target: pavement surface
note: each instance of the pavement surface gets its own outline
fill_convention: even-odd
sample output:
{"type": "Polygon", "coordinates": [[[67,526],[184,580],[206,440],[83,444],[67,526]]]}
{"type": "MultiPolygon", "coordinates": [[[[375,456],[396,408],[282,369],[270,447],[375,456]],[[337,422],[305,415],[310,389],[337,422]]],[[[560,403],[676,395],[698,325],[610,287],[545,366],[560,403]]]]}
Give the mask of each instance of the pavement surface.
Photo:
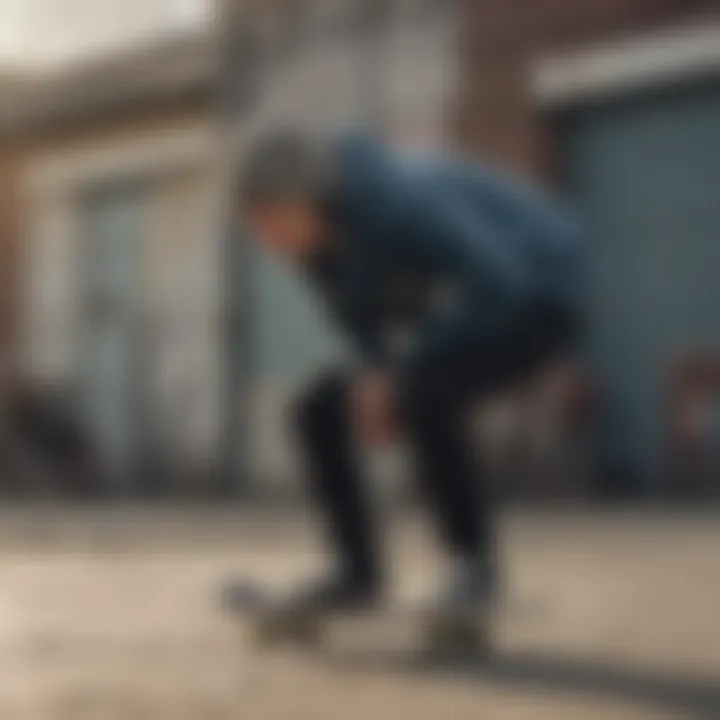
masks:
{"type": "MultiPolygon", "coordinates": [[[[416,622],[396,615],[334,630],[322,652],[312,655],[289,651],[261,654],[251,645],[247,628],[218,612],[218,588],[229,578],[259,579],[282,588],[316,570],[321,556],[311,522],[300,512],[241,511],[202,509],[79,509],[72,508],[3,509],[0,516],[0,718],[38,720],[431,720],[639,720],[720,719],[720,516],[647,512],[529,511],[508,513],[503,522],[502,544],[507,574],[507,603],[497,626],[497,653],[484,662],[418,663],[416,622]]],[[[430,533],[417,519],[391,519],[391,560],[397,581],[394,593],[431,594],[443,570],[430,533]]]]}

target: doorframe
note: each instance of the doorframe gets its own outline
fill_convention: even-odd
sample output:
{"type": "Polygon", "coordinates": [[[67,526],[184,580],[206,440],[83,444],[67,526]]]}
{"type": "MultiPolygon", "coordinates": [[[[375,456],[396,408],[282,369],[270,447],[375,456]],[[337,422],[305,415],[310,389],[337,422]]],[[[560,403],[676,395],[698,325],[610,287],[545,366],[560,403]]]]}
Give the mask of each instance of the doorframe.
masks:
{"type": "MultiPolygon", "coordinates": [[[[81,381],[85,355],[84,316],[86,312],[87,267],[85,261],[86,238],[82,224],[82,197],[108,185],[149,182],[158,177],[188,170],[207,170],[213,184],[220,185],[221,177],[218,171],[218,139],[214,124],[208,121],[186,123],[175,128],[164,128],[118,140],[105,137],[82,142],[72,148],[60,147],[51,151],[41,150],[32,158],[22,178],[23,203],[27,213],[26,239],[22,266],[27,289],[21,311],[21,351],[27,366],[38,380],[62,383],[81,381]],[[58,352],[61,362],[47,363],[42,358],[47,340],[41,339],[46,305],[38,302],[34,271],[35,254],[45,252],[44,247],[49,241],[62,247],[73,258],[64,270],[73,276],[63,283],[72,290],[66,310],[66,345],[58,352]],[[48,221],[48,209],[54,212],[48,221]]],[[[146,378],[140,377],[133,394],[141,397],[146,387],[146,378]]],[[[218,234],[217,228],[209,228],[207,232],[218,234]]]]}
{"type": "Polygon", "coordinates": [[[549,52],[536,59],[531,68],[530,84],[533,96],[541,108],[551,110],[573,105],[612,99],[618,96],[638,90],[649,90],[707,78],[720,77],[720,18],[715,15],[642,32],[629,33],[612,40],[596,41],[549,52]]]}
{"type": "MultiPolygon", "coordinates": [[[[208,169],[220,187],[221,175],[218,169],[218,138],[211,120],[185,124],[174,129],[165,128],[122,139],[102,137],[82,142],[72,148],[62,146],[49,150],[40,150],[30,161],[21,181],[22,204],[26,211],[26,224],[21,265],[28,289],[21,306],[21,352],[24,367],[33,368],[33,373],[54,380],[64,380],[74,372],[78,359],[71,349],[61,350],[62,361],[50,368],[42,358],[44,347],[35,347],[35,335],[42,332],[42,318],[37,315],[34,287],[35,254],[42,249],[49,237],[69,254],[76,256],[79,251],[77,240],[79,215],[77,197],[88,188],[107,182],[130,178],[138,179],[200,167],[208,169]]],[[[80,310],[77,297],[72,297],[68,310],[67,332],[74,335],[80,310]]],[[[79,282],[76,262],[72,282],[76,287],[79,282]]]]}

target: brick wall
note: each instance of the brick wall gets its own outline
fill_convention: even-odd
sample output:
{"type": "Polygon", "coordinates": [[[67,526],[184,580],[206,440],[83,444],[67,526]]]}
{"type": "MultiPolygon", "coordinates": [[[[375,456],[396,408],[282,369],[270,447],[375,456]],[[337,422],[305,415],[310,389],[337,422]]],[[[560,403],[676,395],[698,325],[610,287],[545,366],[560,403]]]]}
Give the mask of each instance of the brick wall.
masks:
{"type": "Polygon", "coordinates": [[[19,233],[20,221],[19,172],[21,153],[16,146],[0,147],[0,359],[13,347],[16,331],[18,275],[17,270],[17,240],[19,233]]]}
{"type": "Polygon", "coordinates": [[[502,0],[461,0],[466,20],[460,46],[462,83],[457,112],[457,134],[462,145],[489,159],[534,176],[545,176],[552,164],[552,138],[545,118],[531,95],[530,72],[533,60],[552,50],[585,42],[607,40],[627,32],[647,30],[720,12],[720,2],[716,0],[502,0]]]}

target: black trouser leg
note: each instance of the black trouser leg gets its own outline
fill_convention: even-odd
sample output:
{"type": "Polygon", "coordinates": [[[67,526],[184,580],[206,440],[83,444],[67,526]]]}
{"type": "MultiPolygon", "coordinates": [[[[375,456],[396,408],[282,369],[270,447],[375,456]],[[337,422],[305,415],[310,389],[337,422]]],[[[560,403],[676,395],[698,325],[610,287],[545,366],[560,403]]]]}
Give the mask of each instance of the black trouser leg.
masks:
{"type": "Polygon", "coordinates": [[[486,493],[483,487],[475,455],[468,409],[468,399],[461,396],[451,385],[451,373],[431,374],[414,376],[406,381],[401,398],[403,418],[408,439],[417,463],[418,478],[430,509],[436,519],[442,536],[452,553],[458,556],[492,561],[494,541],[491,522],[491,511],[486,493]]]}
{"type": "Polygon", "coordinates": [[[539,367],[572,347],[577,333],[577,321],[573,311],[561,308],[537,306],[529,309],[527,317],[519,319],[516,327],[496,342],[446,358],[430,366],[410,368],[402,380],[400,401],[406,432],[418,463],[419,476],[429,503],[451,551],[462,556],[474,556],[494,564],[495,544],[494,514],[489,491],[484,482],[481,463],[476,456],[470,411],[493,391],[512,386],[530,377],[539,367]]]}
{"type": "Polygon", "coordinates": [[[308,484],[326,519],[330,540],[339,557],[343,570],[350,573],[355,581],[376,583],[379,579],[377,530],[367,487],[362,474],[349,411],[350,378],[339,373],[322,376],[303,394],[296,405],[295,430],[306,465],[308,484]]]}

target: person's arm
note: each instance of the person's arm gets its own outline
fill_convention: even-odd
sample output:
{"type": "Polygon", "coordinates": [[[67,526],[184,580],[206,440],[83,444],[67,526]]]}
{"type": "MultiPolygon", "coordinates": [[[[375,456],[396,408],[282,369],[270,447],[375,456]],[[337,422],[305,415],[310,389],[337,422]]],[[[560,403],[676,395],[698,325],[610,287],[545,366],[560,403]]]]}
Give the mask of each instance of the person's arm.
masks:
{"type": "Polygon", "coordinates": [[[385,370],[389,363],[389,356],[384,329],[379,310],[374,307],[374,302],[372,298],[366,298],[356,307],[341,313],[339,318],[341,326],[350,340],[352,346],[356,352],[358,364],[362,370],[375,371],[385,370]]]}
{"type": "Polygon", "coordinates": [[[345,334],[356,351],[357,363],[353,370],[354,375],[349,398],[352,421],[359,438],[371,444],[385,443],[395,436],[396,415],[394,411],[394,400],[392,374],[389,369],[390,363],[380,313],[370,285],[360,294],[355,296],[355,302],[351,309],[344,311],[331,306],[338,328],[345,334]]]}
{"type": "Polygon", "coordinates": [[[481,348],[483,342],[489,342],[501,332],[521,305],[529,290],[529,281],[525,267],[511,245],[495,235],[494,229],[470,208],[461,203],[445,200],[441,203],[426,202],[414,215],[408,241],[413,243],[412,251],[429,267],[448,282],[450,293],[448,300],[420,329],[408,361],[413,366],[426,365],[469,348],[481,348]]]}

